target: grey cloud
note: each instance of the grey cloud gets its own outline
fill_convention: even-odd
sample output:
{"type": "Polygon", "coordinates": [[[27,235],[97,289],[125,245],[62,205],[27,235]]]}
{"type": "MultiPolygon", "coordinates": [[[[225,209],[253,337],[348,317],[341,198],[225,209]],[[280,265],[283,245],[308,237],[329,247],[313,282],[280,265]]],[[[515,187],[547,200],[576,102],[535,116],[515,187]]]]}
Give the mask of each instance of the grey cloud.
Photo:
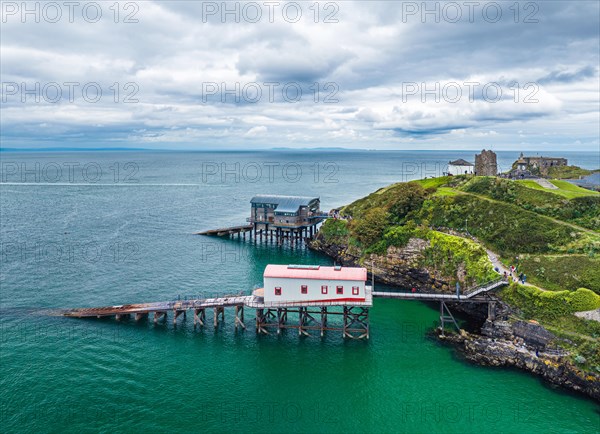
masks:
{"type": "Polygon", "coordinates": [[[538,83],[542,84],[555,83],[570,83],[578,81],[584,79],[597,76],[598,69],[592,66],[586,66],[574,71],[553,71],[538,80],[538,83]]]}

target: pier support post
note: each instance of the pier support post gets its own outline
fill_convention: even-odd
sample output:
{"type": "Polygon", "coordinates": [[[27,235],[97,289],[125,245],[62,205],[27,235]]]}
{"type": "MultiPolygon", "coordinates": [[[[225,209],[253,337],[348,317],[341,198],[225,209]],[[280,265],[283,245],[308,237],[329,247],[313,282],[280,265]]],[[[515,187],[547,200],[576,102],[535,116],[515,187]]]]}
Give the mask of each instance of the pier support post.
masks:
{"type": "Polygon", "coordinates": [[[324,335],[325,328],[327,327],[327,307],[323,306],[322,308],[321,306],[321,327],[320,334],[322,338],[324,335]]]}
{"type": "Polygon", "coordinates": [[[344,313],[343,336],[344,338],[359,339],[369,339],[369,307],[353,306],[344,306],[344,313]]]}
{"type": "Polygon", "coordinates": [[[266,326],[268,320],[267,318],[270,310],[268,308],[266,314],[264,309],[257,309],[256,312],[256,330],[257,334],[269,334],[265,326],[266,326]]]}
{"type": "Polygon", "coordinates": [[[444,336],[445,324],[451,322],[452,322],[458,331],[460,331],[458,324],[444,301],[440,301],[440,323],[441,335],[444,336]]]}
{"type": "Polygon", "coordinates": [[[167,313],[164,311],[156,311],[158,312],[154,312],[154,322],[155,324],[159,322],[157,321],[161,318],[164,320],[162,321],[166,321],[167,313]]]}
{"type": "Polygon", "coordinates": [[[284,327],[287,322],[287,315],[288,313],[287,308],[278,308],[277,311],[277,334],[281,334],[281,331],[284,327]]]}
{"type": "Polygon", "coordinates": [[[185,318],[185,311],[179,310],[174,310],[173,313],[173,324],[176,325],[177,323],[177,319],[182,313],[184,316],[184,320],[185,318]]]}
{"type": "Polygon", "coordinates": [[[218,326],[219,320],[219,316],[221,320],[223,323],[224,321],[224,307],[220,306],[214,308],[214,326],[215,328],[218,326]]]}
{"type": "Polygon", "coordinates": [[[194,309],[194,325],[195,327],[198,323],[202,328],[205,324],[206,320],[206,313],[204,308],[200,308],[202,309],[194,309]]]}
{"type": "Polygon", "coordinates": [[[235,306],[235,318],[234,323],[236,331],[237,330],[239,324],[243,329],[247,329],[244,323],[244,306],[242,305],[240,306],[235,306]]]}
{"type": "Polygon", "coordinates": [[[136,313],[135,316],[135,321],[139,321],[148,317],[148,313],[136,313]]]}

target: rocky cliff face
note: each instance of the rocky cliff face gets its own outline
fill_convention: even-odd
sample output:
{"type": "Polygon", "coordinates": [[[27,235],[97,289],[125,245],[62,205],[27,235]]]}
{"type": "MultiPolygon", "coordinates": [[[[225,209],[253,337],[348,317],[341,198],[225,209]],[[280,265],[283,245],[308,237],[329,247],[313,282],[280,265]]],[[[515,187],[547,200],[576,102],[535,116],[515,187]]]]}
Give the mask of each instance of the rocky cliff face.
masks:
{"type": "MultiPolygon", "coordinates": [[[[582,371],[570,361],[568,353],[553,346],[554,335],[540,325],[522,321],[511,322],[507,321],[512,312],[512,308],[497,299],[496,314],[494,321],[487,319],[487,306],[482,304],[463,303],[451,305],[451,310],[463,312],[482,325],[479,333],[468,333],[461,329],[461,334],[450,334],[439,338],[454,345],[468,360],[482,365],[515,367],[534,373],[553,383],[585,394],[600,402],[600,374],[582,371]]],[[[357,247],[327,243],[318,235],[308,246],[313,249],[322,252],[335,259],[339,263],[346,266],[367,266],[370,272],[372,263],[376,281],[406,288],[416,288],[421,292],[450,291],[449,282],[440,277],[436,271],[422,267],[423,251],[428,245],[428,241],[412,238],[404,248],[389,247],[386,255],[372,255],[360,264],[361,252],[357,247]]]]}
{"type": "Polygon", "coordinates": [[[505,321],[487,321],[482,329],[481,335],[469,333],[462,330],[459,334],[447,335],[439,339],[454,343],[467,360],[483,365],[515,367],[539,375],[549,382],[580,392],[600,402],[600,375],[581,370],[570,361],[568,352],[552,347],[551,343],[554,336],[544,328],[538,325],[520,321],[511,324],[505,321]]]}
{"type": "Polygon", "coordinates": [[[421,266],[424,258],[423,252],[429,245],[428,241],[412,237],[404,248],[389,247],[386,255],[371,255],[360,264],[361,251],[357,247],[326,243],[320,236],[308,243],[309,247],[326,254],[345,266],[366,266],[370,272],[374,271],[375,276],[379,282],[399,286],[405,288],[415,288],[420,292],[429,292],[450,291],[449,282],[435,270],[421,266]]]}

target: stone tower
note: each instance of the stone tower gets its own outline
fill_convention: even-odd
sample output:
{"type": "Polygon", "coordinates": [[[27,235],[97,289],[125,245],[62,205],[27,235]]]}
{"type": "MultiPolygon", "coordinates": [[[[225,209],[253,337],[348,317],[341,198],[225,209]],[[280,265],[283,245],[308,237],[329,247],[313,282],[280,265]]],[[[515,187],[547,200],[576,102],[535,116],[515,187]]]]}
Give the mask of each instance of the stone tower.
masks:
{"type": "Polygon", "coordinates": [[[475,175],[480,176],[495,176],[498,174],[497,161],[497,156],[493,151],[484,149],[480,154],[475,154],[475,175]]]}

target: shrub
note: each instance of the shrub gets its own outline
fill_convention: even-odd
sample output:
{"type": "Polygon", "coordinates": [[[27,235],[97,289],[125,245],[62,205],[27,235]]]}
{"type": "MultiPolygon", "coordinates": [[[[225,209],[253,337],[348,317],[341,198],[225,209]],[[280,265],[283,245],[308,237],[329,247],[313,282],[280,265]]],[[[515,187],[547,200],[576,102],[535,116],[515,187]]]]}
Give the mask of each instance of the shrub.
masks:
{"type": "Polygon", "coordinates": [[[590,289],[580,288],[575,291],[561,291],[553,292],[540,290],[534,287],[521,285],[517,283],[513,283],[510,287],[502,291],[501,296],[507,301],[523,310],[529,317],[542,319],[553,320],[559,317],[569,315],[575,312],[592,310],[600,307],[600,296],[589,290],[590,289]]]}
{"type": "Polygon", "coordinates": [[[588,289],[584,288],[579,288],[575,291],[570,293],[567,297],[570,306],[574,312],[588,311],[600,308],[600,296],[588,289]]]}
{"type": "Polygon", "coordinates": [[[383,235],[385,229],[388,225],[388,214],[384,208],[374,208],[366,212],[364,218],[356,219],[351,222],[350,229],[351,232],[364,247],[368,247],[380,240],[383,235]]]}
{"type": "Polygon", "coordinates": [[[401,247],[406,246],[408,242],[413,235],[414,231],[413,227],[409,226],[394,226],[385,232],[384,236],[384,240],[388,246],[401,247]]]}
{"type": "Polygon", "coordinates": [[[323,236],[325,241],[333,243],[337,243],[345,241],[348,236],[350,232],[348,228],[348,224],[346,220],[333,219],[329,219],[324,222],[319,231],[322,236],[323,236]]]}
{"type": "Polygon", "coordinates": [[[425,237],[430,241],[430,246],[425,251],[426,263],[431,266],[440,271],[454,282],[458,279],[468,286],[472,286],[486,282],[499,276],[495,273],[484,248],[478,244],[468,239],[435,231],[429,231],[425,237]],[[464,270],[465,276],[457,276],[457,270],[464,270]]]}
{"type": "Polygon", "coordinates": [[[401,184],[394,188],[393,193],[389,199],[387,206],[390,214],[390,218],[393,223],[402,223],[409,214],[413,211],[420,209],[428,193],[422,186],[416,183],[408,183],[404,184],[401,184]]]}

